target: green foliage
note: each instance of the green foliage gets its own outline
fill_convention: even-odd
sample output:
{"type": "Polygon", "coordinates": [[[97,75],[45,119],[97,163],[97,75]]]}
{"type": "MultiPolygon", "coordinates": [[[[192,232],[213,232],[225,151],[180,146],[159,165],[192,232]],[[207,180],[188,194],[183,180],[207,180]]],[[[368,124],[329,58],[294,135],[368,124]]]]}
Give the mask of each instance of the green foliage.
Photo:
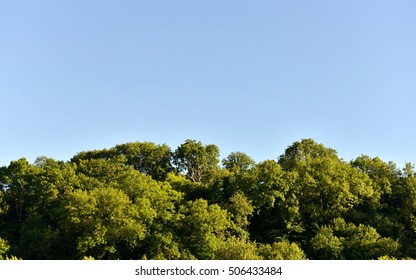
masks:
{"type": "Polygon", "coordinates": [[[250,172],[250,177],[247,181],[248,184],[243,189],[247,195],[249,197],[253,200],[253,204],[258,208],[264,207],[271,208],[277,203],[285,199],[285,195],[289,189],[290,182],[290,174],[284,172],[276,162],[271,160],[268,160],[256,165],[250,172]]]}
{"type": "Polygon", "coordinates": [[[373,183],[367,175],[355,169],[349,164],[339,159],[334,150],[326,148],[310,139],[297,142],[287,149],[284,155],[280,157],[279,162],[286,171],[295,171],[299,176],[296,184],[298,189],[295,193],[299,199],[300,211],[306,223],[309,227],[314,227],[318,224],[323,224],[327,223],[333,219],[345,215],[354,208],[370,201],[375,201],[379,198],[373,187],[373,183]]]}
{"type": "Polygon", "coordinates": [[[16,250],[18,255],[25,259],[54,259],[59,257],[55,255],[56,250],[54,249],[58,241],[58,234],[56,230],[49,226],[43,218],[36,214],[32,214],[26,218],[20,229],[20,238],[17,245],[18,245],[16,250]]]}
{"type": "Polygon", "coordinates": [[[130,170],[119,175],[111,185],[112,187],[121,191],[128,196],[132,203],[137,206],[139,213],[141,213],[142,219],[149,222],[156,217],[166,220],[170,219],[172,214],[175,210],[176,204],[181,198],[182,194],[172,189],[172,188],[168,182],[158,182],[154,180],[149,176],[133,170],[130,170]]]}
{"type": "Polygon", "coordinates": [[[218,245],[217,249],[215,253],[214,259],[225,260],[259,260],[263,258],[258,254],[257,249],[257,245],[253,242],[233,236],[231,236],[225,240],[220,241],[218,245]]]}
{"type": "Polygon", "coordinates": [[[306,260],[306,256],[302,249],[295,243],[291,243],[286,240],[278,242],[274,242],[271,244],[264,244],[260,245],[258,250],[260,255],[267,260],[306,260]]]}
{"type": "Polygon", "coordinates": [[[369,175],[374,184],[373,185],[376,191],[377,191],[382,195],[388,195],[392,193],[392,185],[396,184],[397,178],[397,170],[396,166],[392,163],[384,163],[381,159],[377,157],[373,158],[367,157],[369,156],[362,155],[352,162],[352,166],[369,175]]]}
{"type": "Polygon", "coordinates": [[[10,247],[7,241],[4,239],[0,237],[0,256],[5,256],[8,252],[10,248],[10,247]]]}
{"type": "Polygon", "coordinates": [[[268,259],[416,259],[416,175],[412,164],[407,164],[403,170],[398,170],[394,164],[362,155],[348,163],[338,157],[336,151],[310,139],[304,139],[289,146],[277,160],[267,160],[257,163],[242,152],[231,153],[223,160],[220,168],[219,149],[216,145],[204,145],[199,141],[187,140],[173,152],[170,147],[149,142],[135,142],[118,145],[109,149],[80,152],[68,163],[41,156],[31,165],[24,157],[0,168],[0,259],[268,259]]]}
{"type": "Polygon", "coordinates": [[[131,166],[136,170],[149,175],[156,180],[163,181],[169,172],[173,171],[172,163],[172,153],[170,148],[166,145],[160,145],[150,142],[132,142],[129,143],[118,145],[110,149],[97,150],[79,153],[71,159],[71,162],[79,164],[81,161],[102,160],[106,161],[108,160],[122,157],[125,160],[120,160],[127,165],[131,166]]]}
{"type": "Polygon", "coordinates": [[[223,166],[228,170],[233,173],[237,175],[239,175],[251,169],[255,165],[255,161],[247,155],[245,153],[239,152],[233,152],[224,159],[222,161],[223,166]]]}
{"type": "Polygon", "coordinates": [[[146,234],[146,228],[144,224],[145,217],[141,217],[138,208],[133,205],[127,195],[120,191],[109,187],[95,189],[88,191],[79,190],[67,195],[65,209],[67,211],[65,220],[62,226],[64,230],[68,231],[76,236],[77,248],[80,257],[88,255],[98,259],[105,258],[120,258],[118,248],[127,248],[132,250],[137,245],[138,241],[144,238],[146,234]]]}
{"type": "Polygon", "coordinates": [[[231,228],[231,221],[228,213],[216,204],[209,206],[207,200],[199,199],[194,201],[190,201],[181,206],[180,212],[183,216],[180,222],[179,229],[182,235],[183,243],[197,259],[214,259],[215,253],[219,246],[219,243],[225,239],[227,231],[231,228]]]}
{"type": "Polygon", "coordinates": [[[319,230],[315,237],[311,239],[310,245],[313,251],[313,256],[318,259],[333,260],[340,259],[342,258],[343,242],[343,237],[339,237],[335,236],[333,231],[331,227],[327,226],[322,226],[319,230]]]}
{"type": "Polygon", "coordinates": [[[8,254],[10,249],[10,245],[9,245],[8,241],[0,237],[0,261],[5,260],[18,260],[20,259],[15,256],[9,256],[8,254]]]}
{"type": "Polygon", "coordinates": [[[127,164],[131,165],[137,170],[143,173],[150,175],[153,179],[161,181],[165,180],[168,173],[174,170],[171,163],[172,153],[170,148],[166,145],[157,145],[151,142],[135,142],[115,146],[115,149],[117,153],[125,156],[127,160],[127,164]]]}
{"type": "Polygon", "coordinates": [[[230,197],[228,202],[225,208],[229,213],[231,217],[236,236],[243,238],[248,238],[249,236],[247,229],[250,223],[249,218],[253,215],[254,209],[252,205],[250,200],[241,192],[238,191],[230,197]]]}
{"type": "Polygon", "coordinates": [[[34,204],[32,199],[36,192],[36,185],[33,184],[33,180],[38,172],[38,168],[29,164],[25,158],[16,161],[12,161],[7,168],[2,168],[0,175],[0,180],[3,190],[5,190],[4,197],[5,202],[10,206],[9,211],[10,216],[20,222],[24,219],[27,213],[26,208],[29,208],[34,204]]]}
{"type": "Polygon", "coordinates": [[[4,192],[1,188],[0,191],[0,215],[6,211],[7,211],[7,205],[5,201],[4,200],[4,192]]]}
{"type": "Polygon", "coordinates": [[[198,141],[188,139],[181,145],[175,150],[173,157],[173,161],[176,166],[178,171],[182,172],[186,175],[188,179],[194,182],[206,182],[210,180],[215,174],[218,169],[219,158],[219,148],[214,145],[202,145],[202,143],[198,141]]]}
{"type": "Polygon", "coordinates": [[[181,242],[180,237],[176,235],[172,228],[164,226],[161,230],[155,231],[146,238],[143,243],[143,247],[142,258],[158,260],[187,259],[194,259],[194,256],[190,255],[188,250],[182,246],[181,242]]]}
{"type": "Polygon", "coordinates": [[[285,150],[285,153],[279,157],[279,163],[285,170],[298,169],[305,169],[311,161],[312,162],[318,159],[331,159],[336,161],[340,159],[338,159],[336,151],[333,149],[325,147],[321,144],[316,143],[313,139],[304,139],[299,142],[295,142],[285,150]]]}
{"type": "Polygon", "coordinates": [[[190,200],[195,200],[200,198],[208,200],[212,197],[214,193],[214,189],[212,185],[206,185],[199,182],[194,182],[188,179],[184,175],[180,174],[168,173],[166,181],[171,185],[173,189],[183,194],[185,200],[189,201],[190,200]]]}
{"type": "Polygon", "coordinates": [[[315,237],[311,240],[311,244],[314,258],[321,259],[377,259],[383,256],[397,256],[399,247],[398,242],[390,238],[382,237],[380,235],[373,227],[361,224],[357,226],[352,223],[348,223],[341,218],[337,218],[328,226],[322,226],[315,237]]]}
{"type": "Polygon", "coordinates": [[[80,160],[76,165],[77,172],[82,174],[90,178],[94,178],[103,183],[108,184],[114,182],[119,175],[119,174],[124,172],[130,169],[125,165],[126,159],[122,156],[117,156],[119,157],[114,157],[107,160],[102,159],[80,160]]]}

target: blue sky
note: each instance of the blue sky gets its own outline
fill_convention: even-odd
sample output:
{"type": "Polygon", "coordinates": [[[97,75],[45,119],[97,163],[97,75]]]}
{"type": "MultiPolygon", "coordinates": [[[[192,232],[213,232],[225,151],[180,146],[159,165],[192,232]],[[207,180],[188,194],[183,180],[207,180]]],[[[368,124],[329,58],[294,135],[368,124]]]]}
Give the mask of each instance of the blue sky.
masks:
{"type": "Polygon", "coordinates": [[[106,148],[130,141],[148,141],[167,144],[174,149],[188,138],[218,145],[224,157],[235,150],[245,152],[256,160],[275,159],[292,143],[303,138],[311,138],[337,150],[340,157],[350,161],[361,154],[377,156],[386,161],[393,161],[401,167],[406,162],[416,163],[416,16],[416,2],[399,0],[385,1],[309,1],[305,0],[291,1],[180,1],[137,1],[129,0],[107,1],[74,0],[70,1],[43,0],[33,1],[0,1],[0,103],[1,109],[0,166],[25,156],[31,162],[38,156],[44,155],[61,160],[68,160],[79,151],[106,148]]]}

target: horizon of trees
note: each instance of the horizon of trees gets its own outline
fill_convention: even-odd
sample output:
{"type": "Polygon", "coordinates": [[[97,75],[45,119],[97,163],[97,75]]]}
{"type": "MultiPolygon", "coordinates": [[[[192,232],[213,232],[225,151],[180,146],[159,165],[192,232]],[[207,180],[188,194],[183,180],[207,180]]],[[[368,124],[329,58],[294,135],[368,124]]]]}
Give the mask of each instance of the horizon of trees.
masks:
{"type": "Polygon", "coordinates": [[[278,158],[257,162],[242,152],[232,152],[226,158],[220,159],[220,149],[215,145],[189,139],[174,150],[165,144],[160,145],[150,142],[130,142],[107,149],[80,152],[66,162],[39,156],[32,165],[24,158],[13,161],[7,166],[0,167],[0,259],[196,259],[348,259],[416,259],[416,179],[414,167],[410,162],[401,170],[392,162],[387,163],[378,158],[362,155],[349,162],[339,158],[336,151],[310,139],[294,142],[278,158]]]}

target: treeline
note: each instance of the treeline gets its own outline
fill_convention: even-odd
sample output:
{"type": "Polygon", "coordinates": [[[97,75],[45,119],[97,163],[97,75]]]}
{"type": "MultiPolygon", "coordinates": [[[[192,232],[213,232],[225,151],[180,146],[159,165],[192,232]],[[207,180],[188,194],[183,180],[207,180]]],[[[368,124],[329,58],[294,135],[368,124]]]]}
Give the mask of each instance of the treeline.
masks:
{"type": "Polygon", "coordinates": [[[416,259],[416,180],[414,168],[409,162],[402,171],[391,163],[363,155],[350,162],[340,159],[335,150],[323,146],[308,138],[290,145],[279,158],[257,163],[243,152],[233,152],[221,161],[217,145],[205,145],[198,141],[188,140],[174,150],[167,146],[148,142],[137,142],[118,145],[110,149],[80,152],[67,163],[40,156],[32,165],[22,158],[0,168],[0,259],[14,258],[31,259],[81,259],[86,258],[105,259],[416,259]]]}

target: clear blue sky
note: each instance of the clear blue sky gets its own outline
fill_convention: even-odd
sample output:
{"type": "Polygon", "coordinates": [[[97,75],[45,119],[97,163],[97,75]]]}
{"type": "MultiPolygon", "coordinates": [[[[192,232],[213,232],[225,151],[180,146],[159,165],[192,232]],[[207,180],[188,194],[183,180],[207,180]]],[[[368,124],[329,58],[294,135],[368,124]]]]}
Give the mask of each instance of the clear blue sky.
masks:
{"type": "Polygon", "coordinates": [[[174,149],[188,138],[218,145],[224,157],[235,150],[245,152],[256,160],[275,159],[292,143],[303,138],[311,138],[337,150],[340,157],[350,161],[361,154],[377,156],[386,161],[393,161],[401,167],[406,162],[416,163],[416,1],[390,0],[308,1],[261,1],[225,0],[194,1],[82,0],[60,1],[55,0],[17,1],[0,0],[0,103],[1,109],[0,166],[25,156],[31,163],[38,156],[44,155],[60,160],[68,160],[79,151],[112,147],[117,144],[134,141],[150,141],[161,144],[165,143],[174,149]]]}

